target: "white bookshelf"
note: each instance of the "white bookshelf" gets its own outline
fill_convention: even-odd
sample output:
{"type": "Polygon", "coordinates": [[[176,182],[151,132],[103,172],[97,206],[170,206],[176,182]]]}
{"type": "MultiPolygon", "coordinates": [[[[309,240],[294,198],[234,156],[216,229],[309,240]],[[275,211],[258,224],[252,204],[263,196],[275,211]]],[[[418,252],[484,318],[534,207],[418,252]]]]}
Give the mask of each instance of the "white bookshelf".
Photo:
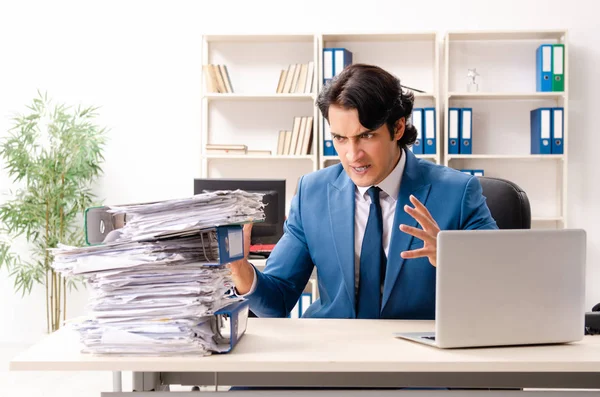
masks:
{"type": "Polygon", "coordinates": [[[531,203],[532,228],[567,228],[567,164],[569,140],[568,115],[568,54],[567,31],[546,30],[542,31],[489,31],[447,32],[444,41],[444,67],[443,78],[445,111],[442,126],[443,164],[458,169],[483,169],[486,176],[505,178],[516,183],[525,190],[531,203]],[[564,134],[563,141],[564,155],[530,155],[530,109],[546,107],[564,107],[564,134]],[[565,43],[565,92],[536,92],[536,48],[545,43],[565,43]],[[468,107],[473,108],[472,155],[449,155],[448,150],[448,111],[449,107],[468,107]],[[467,72],[468,68],[476,68],[479,75],[480,86],[478,92],[467,92],[467,72]]]}
{"type": "Polygon", "coordinates": [[[318,147],[316,122],[317,110],[315,106],[317,76],[313,77],[312,93],[276,93],[281,71],[291,64],[305,64],[312,61],[317,69],[318,36],[311,34],[261,34],[257,35],[204,35],[202,41],[202,64],[226,64],[234,93],[219,93],[207,92],[204,72],[199,70],[202,75],[202,116],[200,176],[206,178],[233,178],[286,179],[286,216],[289,212],[289,207],[300,176],[318,169],[318,147]],[[277,155],[278,134],[280,130],[291,130],[296,116],[313,116],[313,143],[308,155],[277,155]],[[207,153],[205,146],[209,144],[244,144],[248,146],[249,154],[221,154],[207,153]],[[253,150],[270,150],[272,154],[252,154],[253,150]]]}
{"type": "MultiPolygon", "coordinates": [[[[390,72],[400,79],[402,85],[425,91],[424,93],[415,92],[415,108],[428,107],[434,107],[436,111],[437,138],[436,155],[421,155],[417,156],[434,162],[438,164],[442,164],[441,148],[439,136],[441,131],[440,118],[442,110],[440,103],[439,64],[440,64],[439,37],[436,32],[401,32],[399,33],[330,33],[318,35],[319,48],[318,55],[318,86],[320,91],[323,84],[323,48],[335,47],[344,48],[353,53],[353,63],[367,63],[377,65],[390,72]]],[[[338,156],[323,156],[323,119],[319,113],[318,127],[319,133],[318,149],[319,155],[319,168],[323,168],[340,162],[338,156]]]]}
{"type": "Polygon", "coordinates": [[[279,93],[281,94],[273,93],[258,94],[214,93],[206,93],[202,96],[209,101],[218,101],[222,100],[233,101],[274,101],[272,100],[283,101],[287,100],[294,101],[300,100],[315,101],[315,94],[286,93],[287,94],[279,93]]]}
{"type": "Polygon", "coordinates": [[[403,85],[426,91],[422,93],[415,92],[415,107],[436,107],[437,146],[435,155],[421,155],[417,157],[455,168],[484,169],[485,175],[508,178],[526,190],[531,202],[534,227],[567,227],[567,172],[569,139],[568,106],[569,78],[567,32],[549,30],[544,31],[463,31],[446,33],[443,43],[438,32],[359,33],[345,32],[289,34],[227,35],[205,35],[202,40],[202,64],[223,64],[227,66],[234,92],[225,94],[206,92],[205,76],[200,69],[202,83],[201,138],[199,176],[206,177],[246,178],[286,178],[286,215],[300,176],[339,162],[338,156],[323,156],[323,120],[315,104],[323,79],[323,47],[341,47],[353,52],[353,63],[369,63],[379,65],[400,78],[403,85]],[[529,155],[529,110],[543,106],[564,106],[564,155],[529,155]],[[535,92],[535,50],[541,43],[565,43],[565,92],[535,92]],[[446,110],[450,107],[473,107],[473,155],[448,155],[446,110]],[[310,155],[277,155],[278,131],[291,129],[294,116],[313,116],[313,136],[310,155]],[[311,93],[276,94],[276,89],[281,70],[293,63],[305,63],[314,61],[313,89],[311,93]],[[256,154],[207,154],[205,147],[207,143],[246,144],[250,150],[271,150],[272,155],[256,154]],[[466,71],[474,66],[479,73],[480,91],[466,92],[466,71]]]}
{"type": "Polygon", "coordinates": [[[437,143],[436,154],[417,156],[439,164],[443,162],[440,123],[442,111],[439,79],[440,63],[439,36],[436,32],[403,32],[399,33],[346,33],[312,34],[207,35],[203,37],[202,64],[226,64],[234,93],[207,93],[205,77],[202,73],[202,138],[200,176],[206,177],[249,178],[286,178],[286,215],[299,177],[304,174],[340,162],[338,156],[323,156],[323,141],[322,118],[315,104],[316,99],[323,82],[322,49],[329,46],[344,47],[353,53],[353,63],[363,62],[377,64],[400,78],[402,84],[425,92],[415,92],[415,107],[434,107],[436,111],[437,143]],[[276,147],[279,130],[291,129],[293,116],[313,116],[313,139],[311,155],[277,155],[276,147]],[[315,67],[312,93],[276,94],[276,89],[280,71],[293,63],[306,63],[313,60],[315,67]],[[272,155],[256,154],[207,154],[205,147],[206,143],[233,144],[246,144],[250,150],[271,150],[272,155]]]}

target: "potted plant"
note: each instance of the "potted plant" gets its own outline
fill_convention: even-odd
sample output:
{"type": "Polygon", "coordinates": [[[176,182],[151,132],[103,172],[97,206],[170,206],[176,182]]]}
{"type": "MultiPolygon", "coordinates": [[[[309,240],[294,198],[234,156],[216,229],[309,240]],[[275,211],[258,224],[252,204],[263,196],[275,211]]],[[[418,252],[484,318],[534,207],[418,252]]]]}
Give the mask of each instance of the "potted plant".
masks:
{"type": "Polygon", "coordinates": [[[101,163],[105,160],[102,153],[106,142],[106,129],[94,124],[97,107],[68,107],[63,104],[54,105],[47,95],[38,92],[38,97],[34,99],[25,114],[17,114],[13,119],[14,123],[7,136],[0,143],[0,156],[9,176],[16,187],[9,200],[0,205],[0,268],[5,267],[14,281],[15,289],[24,295],[31,292],[33,285],[38,283],[46,286],[47,332],[57,330],[66,318],[67,289],[78,286],[76,279],[65,279],[50,266],[53,259],[48,249],[56,247],[58,243],[77,246],[84,245],[83,213],[86,208],[98,204],[92,190],[93,183],[102,174],[101,163]],[[13,242],[18,236],[24,236],[31,250],[29,254],[19,255],[10,248],[13,242]]]}

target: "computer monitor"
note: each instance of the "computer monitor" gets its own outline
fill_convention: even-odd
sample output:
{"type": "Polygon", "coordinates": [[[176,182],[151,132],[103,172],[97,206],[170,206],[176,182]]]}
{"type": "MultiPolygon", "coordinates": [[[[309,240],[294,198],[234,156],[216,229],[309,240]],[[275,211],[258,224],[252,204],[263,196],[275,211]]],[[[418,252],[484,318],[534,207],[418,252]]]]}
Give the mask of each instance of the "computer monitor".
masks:
{"type": "Polygon", "coordinates": [[[264,222],[258,222],[253,225],[251,236],[251,245],[271,245],[276,244],[283,234],[283,226],[285,219],[285,209],[286,203],[285,199],[286,183],[285,179],[281,180],[277,179],[233,179],[211,178],[196,178],[194,181],[194,194],[199,194],[206,191],[229,190],[235,190],[239,189],[249,192],[256,192],[265,194],[263,197],[265,216],[264,222]]]}

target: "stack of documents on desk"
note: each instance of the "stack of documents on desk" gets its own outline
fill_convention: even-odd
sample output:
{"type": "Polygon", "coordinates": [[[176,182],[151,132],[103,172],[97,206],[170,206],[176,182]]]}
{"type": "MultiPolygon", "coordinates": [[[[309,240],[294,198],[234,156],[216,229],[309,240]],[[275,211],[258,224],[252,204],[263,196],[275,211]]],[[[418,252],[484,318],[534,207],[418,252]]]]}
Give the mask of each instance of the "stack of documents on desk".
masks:
{"type": "Polygon", "coordinates": [[[237,191],[200,194],[189,199],[114,208],[110,207],[115,212],[126,211],[128,220],[115,240],[101,245],[82,247],[70,247],[62,245],[51,251],[55,258],[52,267],[67,276],[83,276],[90,290],[89,316],[72,324],[80,333],[86,352],[146,355],[174,355],[187,354],[206,355],[221,349],[217,342],[214,314],[224,307],[241,300],[233,292],[233,284],[227,263],[243,257],[243,239],[241,226],[235,223],[264,219],[262,195],[237,191]]]}

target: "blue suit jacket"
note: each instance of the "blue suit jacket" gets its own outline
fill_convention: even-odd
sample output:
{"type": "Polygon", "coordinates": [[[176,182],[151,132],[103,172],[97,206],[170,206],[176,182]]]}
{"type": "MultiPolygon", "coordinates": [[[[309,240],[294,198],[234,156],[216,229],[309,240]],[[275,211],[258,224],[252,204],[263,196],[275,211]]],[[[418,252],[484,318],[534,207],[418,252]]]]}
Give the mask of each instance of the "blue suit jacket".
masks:
{"type": "MultiPolygon", "coordinates": [[[[257,271],[257,289],[248,296],[251,310],[259,317],[285,317],[292,310],[316,265],[318,274],[319,298],[305,312],[304,317],[327,318],[355,318],[354,224],[355,186],[340,164],[301,177],[284,228],[284,234],[268,259],[264,272],[257,271]]],[[[495,229],[497,225],[490,213],[477,178],[449,168],[437,165],[429,161],[417,159],[411,151],[405,150],[407,158],[401,182],[390,243],[380,318],[397,319],[434,319],[436,271],[427,258],[403,259],[400,255],[402,251],[423,247],[423,241],[399,230],[400,223],[420,227],[416,221],[403,210],[405,204],[412,206],[409,200],[411,193],[425,205],[442,230],[495,229]]]]}

